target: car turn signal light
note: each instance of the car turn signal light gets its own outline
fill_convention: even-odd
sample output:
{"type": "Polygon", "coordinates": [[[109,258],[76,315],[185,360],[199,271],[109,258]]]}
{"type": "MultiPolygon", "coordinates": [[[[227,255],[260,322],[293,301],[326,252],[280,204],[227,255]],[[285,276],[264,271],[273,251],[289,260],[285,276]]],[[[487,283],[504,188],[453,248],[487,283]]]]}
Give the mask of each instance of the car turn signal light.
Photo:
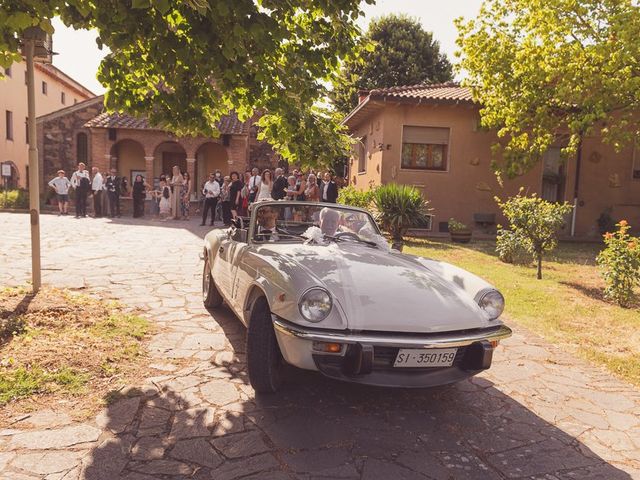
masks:
{"type": "Polygon", "coordinates": [[[338,343],[322,342],[317,342],[317,341],[313,343],[313,350],[316,351],[328,353],[341,353],[342,349],[342,344],[338,343]]]}
{"type": "Polygon", "coordinates": [[[499,340],[494,340],[490,341],[491,344],[494,349],[499,345],[499,340]]]}

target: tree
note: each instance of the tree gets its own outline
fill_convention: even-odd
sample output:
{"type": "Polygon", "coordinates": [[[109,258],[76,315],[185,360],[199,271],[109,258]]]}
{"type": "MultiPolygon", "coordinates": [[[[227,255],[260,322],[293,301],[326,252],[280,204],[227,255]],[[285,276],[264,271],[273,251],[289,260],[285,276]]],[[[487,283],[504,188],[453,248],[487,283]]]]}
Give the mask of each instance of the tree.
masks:
{"type": "Polygon", "coordinates": [[[432,33],[424,30],[418,20],[404,15],[389,15],[373,20],[362,40],[360,55],[351,57],[344,63],[335,82],[332,98],[337,110],[346,115],[358,102],[358,90],[450,81],[452,77],[452,66],[444,54],[440,52],[439,43],[433,39],[432,33]]]}
{"type": "MultiPolygon", "coordinates": [[[[551,251],[557,247],[557,233],[565,222],[565,216],[571,212],[573,207],[566,202],[562,204],[546,201],[534,194],[530,196],[522,195],[522,188],[519,193],[503,202],[499,198],[495,198],[505,217],[509,220],[510,224],[507,230],[512,240],[517,242],[527,251],[532,254],[537,264],[537,278],[542,280],[542,262],[544,253],[551,251]]],[[[505,234],[501,227],[498,232],[499,239],[505,234]]]]}
{"type": "Polygon", "coordinates": [[[496,129],[501,140],[495,151],[504,157],[498,166],[511,177],[534,165],[552,143],[559,140],[565,143],[564,156],[576,155],[584,135],[599,134],[618,149],[638,133],[640,117],[635,114],[640,103],[640,41],[640,13],[636,1],[629,0],[485,0],[477,18],[471,21],[457,20],[461,61],[460,68],[468,73],[465,83],[471,87],[475,97],[483,106],[480,113],[483,126],[496,129]]]}
{"type": "Polygon", "coordinates": [[[360,32],[354,21],[362,14],[359,0],[116,0],[102,1],[80,0],[5,0],[0,7],[0,66],[8,66],[19,58],[19,38],[27,27],[38,26],[52,33],[51,19],[58,14],[65,24],[78,28],[95,28],[99,32],[98,44],[108,46],[111,52],[102,62],[97,78],[108,87],[105,103],[109,110],[147,116],[151,123],[181,135],[217,135],[216,121],[231,110],[236,110],[241,119],[249,118],[254,112],[266,112],[260,120],[263,135],[289,160],[301,163],[319,162],[318,155],[325,155],[328,163],[338,152],[344,154],[348,149],[348,141],[335,115],[318,106],[326,93],[325,85],[336,72],[341,61],[348,59],[357,43],[360,32]],[[324,145],[323,149],[315,149],[316,144],[324,145]]]}

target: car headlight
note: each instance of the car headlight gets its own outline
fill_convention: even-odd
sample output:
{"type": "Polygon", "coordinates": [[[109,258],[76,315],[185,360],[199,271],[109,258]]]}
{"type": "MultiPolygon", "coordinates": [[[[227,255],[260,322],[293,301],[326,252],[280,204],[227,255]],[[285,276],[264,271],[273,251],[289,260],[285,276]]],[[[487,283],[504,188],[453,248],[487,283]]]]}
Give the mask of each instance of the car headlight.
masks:
{"type": "Polygon", "coordinates": [[[299,301],[299,311],[305,319],[311,322],[319,322],[325,319],[330,313],[332,306],[332,298],[328,291],[322,288],[315,287],[304,292],[299,301]]]}
{"type": "Polygon", "coordinates": [[[505,304],[504,296],[498,291],[491,288],[480,290],[475,298],[478,304],[487,314],[491,320],[497,319],[502,314],[505,304]]]}

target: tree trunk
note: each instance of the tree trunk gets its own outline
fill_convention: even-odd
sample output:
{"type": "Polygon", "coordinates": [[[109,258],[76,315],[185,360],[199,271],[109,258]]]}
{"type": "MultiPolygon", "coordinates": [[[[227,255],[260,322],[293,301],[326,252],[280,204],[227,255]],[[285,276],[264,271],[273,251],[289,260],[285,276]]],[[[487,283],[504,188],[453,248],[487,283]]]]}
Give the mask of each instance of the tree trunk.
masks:
{"type": "Polygon", "coordinates": [[[537,256],[537,278],[538,280],[542,279],[542,255],[541,253],[537,253],[536,258],[537,256]]]}

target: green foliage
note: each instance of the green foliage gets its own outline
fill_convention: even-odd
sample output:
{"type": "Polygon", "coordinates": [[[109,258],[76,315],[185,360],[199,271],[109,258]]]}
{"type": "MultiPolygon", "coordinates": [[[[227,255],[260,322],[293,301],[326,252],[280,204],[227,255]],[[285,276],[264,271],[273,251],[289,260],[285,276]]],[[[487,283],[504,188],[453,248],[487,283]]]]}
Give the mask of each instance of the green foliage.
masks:
{"type": "Polygon", "coordinates": [[[640,284],[640,238],[634,237],[629,234],[630,226],[623,220],[615,225],[619,228],[614,233],[608,232],[604,235],[605,248],[597,255],[597,262],[601,269],[606,284],[605,291],[605,297],[616,302],[621,306],[628,306],[633,298],[634,288],[640,284]]]}
{"type": "Polygon", "coordinates": [[[12,337],[20,334],[24,332],[26,327],[25,319],[21,316],[10,316],[6,318],[0,317],[0,343],[6,341],[12,337]]]}
{"type": "Polygon", "coordinates": [[[559,140],[565,144],[563,154],[567,157],[576,153],[583,136],[600,134],[617,149],[635,137],[640,127],[640,118],[636,115],[640,102],[640,77],[636,71],[640,60],[640,16],[636,2],[629,0],[485,0],[477,18],[469,21],[457,20],[460,69],[467,72],[466,84],[472,88],[475,99],[482,103],[481,120],[483,126],[497,130],[500,142],[494,146],[496,157],[502,159],[495,164],[510,176],[518,175],[535,164],[551,144],[559,140]]]}
{"type": "Polygon", "coordinates": [[[337,202],[341,204],[348,205],[365,209],[369,209],[373,200],[373,197],[376,187],[372,187],[367,190],[358,190],[354,185],[349,185],[340,189],[337,202]]]}
{"type": "Polygon", "coordinates": [[[87,374],[67,367],[56,370],[49,371],[39,366],[20,367],[13,369],[5,369],[5,367],[0,367],[0,406],[17,399],[27,397],[39,393],[47,393],[62,390],[72,394],[80,392],[89,379],[87,374]]]}
{"type": "Polygon", "coordinates": [[[452,67],[445,55],[441,53],[439,43],[433,39],[432,33],[424,30],[418,20],[402,15],[393,14],[372,20],[367,32],[363,38],[359,55],[350,57],[344,64],[334,83],[334,90],[331,97],[337,110],[345,115],[358,104],[358,90],[427,83],[438,83],[452,80],[452,67]]]}
{"type": "Polygon", "coordinates": [[[531,255],[525,247],[525,241],[514,232],[507,229],[499,229],[496,238],[496,252],[500,260],[506,263],[526,265],[530,263],[532,259],[531,255]]]}
{"type": "MultiPolygon", "coordinates": [[[[537,263],[537,278],[542,279],[542,259],[544,253],[552,251],[557,245],[557,233],[565,222],[565,216],[572,211],[572,206],[566,202],[562,204],[546,201],[534,194],[530,196],[522,195],[522,188],[517,196],[510,198],[503,202],[499,198],[495,198],[504,215],[510,222],[509,229],[512,233],[511,240],[516,241],[523,248],[532,254],[537,263]]],[[[504,235],[499,228],[498,235],[504,235]]]]}
{"type": "Polygon", "coordinates": [[[449,232],[451,232],[468,231],[469,229],[467,225],[454,219],[455,218],[450,218],[448,221],[448,226],[449,232]]]}
{"type": "Polygon", "coordinates": [[[416,228],[428,224],[430,209],[428,200],[424,199],[420,190],[412,186],[389,183],[376,188],[373,194],[373,204],[376,214],[376,219],[384,230],[388,232],[394,240],[403,240],[403,236],[409,228],[416,228]]]}
{"type": "Polygon", "coordinates": [[[269,112],[261,122],[264,137],[289,161],[300,164],[317,163],[321,144],[331,154],[338,152],[348,155],[348,141],[335,117],[314,106],[325,100],[328,83],[336,73],[340,64],[352,55],[361,33],[355,22],[362,13],[360,0],[317,1],[313,0],[124,0],[102,1],[78,0],[11,0],[0,5],[0,66],[6,67],[19,58],[19,38],[26,27],[38,25],[51,33],[51,19],[58,14],[66,25],[98,30],[98,46],[106,45],[111,50],[100,66],[97,78],[108,88],[104,102],[109,110],[147,116],[153,125],[170,130],[179,135],[219,135],[215,123],[232,109],[244,120],[259,112],[269,112]]]}
{"type": "Polygon", "coordinates": [[[29,204],[28,191],[21,189],[16,189],[12,190],[8,190],[5,194],[5,191],[0,191],[0,208],[15,209],[21,209],[28,208],[29,204]]]}

